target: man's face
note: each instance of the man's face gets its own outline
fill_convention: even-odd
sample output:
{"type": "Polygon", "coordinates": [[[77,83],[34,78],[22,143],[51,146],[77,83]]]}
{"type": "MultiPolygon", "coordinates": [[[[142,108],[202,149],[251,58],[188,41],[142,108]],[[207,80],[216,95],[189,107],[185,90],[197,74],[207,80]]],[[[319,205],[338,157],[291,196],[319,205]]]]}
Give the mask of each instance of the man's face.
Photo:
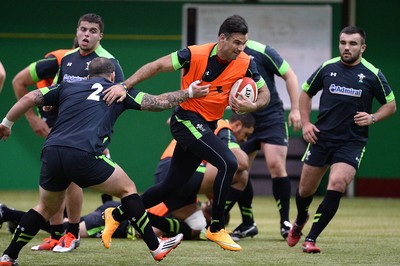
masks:
{"type": "Polygon", "coordinates": [[[248,39],[248,34],[244,35],[239,33],[234,33],[229,36],[230,37],[224,36],[226,35],[222,33],[219,37],[218,48],[218,56],[223,60],[231,61],[236,59],[240,53],[244,50],[245,46],[246,43],[248,39]]]}
{"type": "Polygon", "coordinates": [[[98,46],[103,36],[103,32],[100,32],[99,25],[96,23],[92,23],[85,21],[81,21],[76,33],[77,38],[80,49],[85,53],[89,53],[94,51],[98,46]]]}
{"type": "Polygon", "coordinates": [[[233,127],[234,134],[238,142],[239,143],[247,141],[248,137],[254,132],[254,127],[247,128],[242,126],[240,126],[235,129],[233,127]]]}
{"type": "Polygon", "coordinates": [[[347,64],[348,65],[353,65],[358,64],[364,51],[365,51],[366,45],[362,43],[362,37],[358,34],[347,34],[343,33],[340,35],[339,48],[340,56],[343,63],[347,64]]]}

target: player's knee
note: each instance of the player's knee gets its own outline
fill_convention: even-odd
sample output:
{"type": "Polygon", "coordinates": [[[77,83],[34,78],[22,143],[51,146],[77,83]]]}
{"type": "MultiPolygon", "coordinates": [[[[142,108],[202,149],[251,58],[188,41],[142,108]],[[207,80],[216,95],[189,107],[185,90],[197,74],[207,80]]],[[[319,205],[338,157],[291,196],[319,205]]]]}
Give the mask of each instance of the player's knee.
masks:
{"type": "Polygon", "coordinates": [[[42,204],[39,203],[38,205],[33,208],[33,209],[41,215],[42,215],[45,220],[47,221],[52,217],[56,215],[58,211],[61,206],[50,206],[42,204]]]}
{"type": "Polygon", "coordinates": [[[344,193],[345,192],[348,185],[349,184],[345,181],[347,180],[336,180],[333,182],[329,182],[327,189],[330,190],[332,190],[344,193]]]}
{"type": "Polygon", "coordinates": [[[122,198],[129,195],[137,193],[137,190],[135,184],[132,182],[130,182],[124,185],[119,187],[115,193],[109,193],[108,191],[104,191],[111,195],[121,198],[122,198]]]}

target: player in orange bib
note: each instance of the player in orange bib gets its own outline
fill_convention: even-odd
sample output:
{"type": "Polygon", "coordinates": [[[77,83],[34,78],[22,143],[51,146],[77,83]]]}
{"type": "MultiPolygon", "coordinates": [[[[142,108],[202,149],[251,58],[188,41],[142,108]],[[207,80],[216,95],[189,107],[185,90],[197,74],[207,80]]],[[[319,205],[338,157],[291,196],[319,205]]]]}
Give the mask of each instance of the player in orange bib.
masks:
{"type": "MultiPolygon", "coordinates": [[[[188,102],[177,107],[172,114],[170,126],[172,135],[177,142],[172,158],[168,174],[164,181],[153,186],[144,192],[142,198],[146,208],[151,207],[170,198],[180,190],[188,181],[196,170],[199,164],[204,160],[215,166],[218,170],[213,186],[214,201],[213,199],[211,224],[206,233],[206,237],[219,245],[224,249],[235,251],[241,250],[240,246],[234,242],[225,230],[224,209],[232,179],[238,167],[236,158],[226,145],[213,133],[216,128],[217,120],[221,119],[227,106],[231,88],[235,81],[246,76],[251,78],[256,82],[258,90],[258,97],[255,102],[245,99],[233,99],[232,107],[233,111],[252,112],[265,107],[269,101],[269,91],[255,64],[248,55],[243,52],[248,38],[248,29],[247,22],[240,16],[234,15],[227,18],[222,24],[218,33],[218,42],[191,46],[169,54],[145,65],[124,82],[124,86],[118,85],[108,90],[109,94],[105,98],[109,103],[120,97],[119,101],[123,99],[126,94],[122,87],[129,89],[140,82],[150,78],[158,73],[177,70],[182,70],[182,81],[181,88],[187,88],[193,83],[210,84],[208,95],[199,99],[189,99],[188,102]]],[[[121,219],[121,215],[116,210],[113,214],[115,221],[121,219]]]]}

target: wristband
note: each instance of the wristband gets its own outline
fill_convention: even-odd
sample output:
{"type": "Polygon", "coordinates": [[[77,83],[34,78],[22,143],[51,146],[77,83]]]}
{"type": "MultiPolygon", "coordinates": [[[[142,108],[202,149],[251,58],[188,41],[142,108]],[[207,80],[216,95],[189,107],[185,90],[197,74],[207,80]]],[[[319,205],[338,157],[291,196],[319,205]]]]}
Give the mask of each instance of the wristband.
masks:
{"type": "Polygon", "coordinates": [[[372,124],[375,124],[375,117],[372,113],[371,115],[372,120],[372,124]]]}
{"type": "Polygon", "coordinates": [[[128,92],[129,89],[124,82],[121,82],[120,85],[122,85],[127,92],[128,92]]]}
{"type": "Polygon", "coordinates": [[[197,84],[196,85],[200,83],[201,81],[202,80],[197,80],[193,82],[192,82],[189,87],[188,90],[189,94],[189,98],[193,98],[193,87],[192,89],[193,84],[197,84]]]}
{"type": "Polygon", "coordinates": [[[1,123],[2,125],[10,129],[11,129],[11,128],[13,125],[15,123],[9,120],[5,117],[1,123]]]}
{"type": "Polygon", "coordinates": [[[188,89],[189,91],[189,98],[193,98],[193,89],[191,85],[190,85],[188,89]]]}

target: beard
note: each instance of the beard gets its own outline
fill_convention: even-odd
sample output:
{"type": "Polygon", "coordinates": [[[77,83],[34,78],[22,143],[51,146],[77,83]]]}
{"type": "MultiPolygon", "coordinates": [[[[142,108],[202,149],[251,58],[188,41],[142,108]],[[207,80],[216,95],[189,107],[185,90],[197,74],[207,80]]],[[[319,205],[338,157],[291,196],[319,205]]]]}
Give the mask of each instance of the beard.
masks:
{"type": "Polygon", "coordinates": [[[341,61],[345,63],[350,65],[354,64],[358,59],[359,61],[360,56],[360,53],[356,53],[358,54],[354,54],[350,56],[346,56],[342,54],[341,57],[341,61]]]}

